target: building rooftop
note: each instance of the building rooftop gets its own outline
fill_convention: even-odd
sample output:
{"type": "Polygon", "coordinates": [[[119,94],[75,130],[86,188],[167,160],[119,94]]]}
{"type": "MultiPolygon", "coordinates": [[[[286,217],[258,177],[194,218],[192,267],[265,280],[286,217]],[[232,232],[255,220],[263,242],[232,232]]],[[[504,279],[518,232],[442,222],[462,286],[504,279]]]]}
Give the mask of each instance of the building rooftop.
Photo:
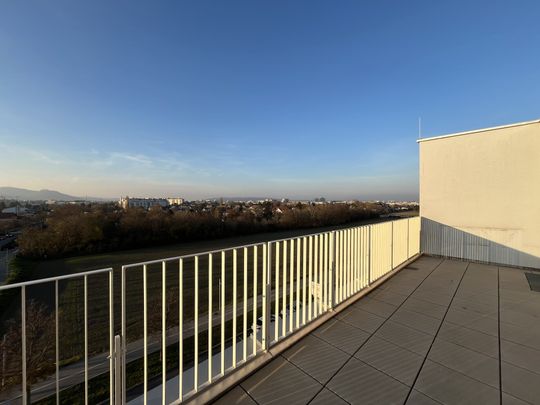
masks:
{"type": "Polygon", "coordinates": [[[540,123],[540,118],[535,120],[527,121],[504,125],[492,127],[483,128],[474,130],[465,131],[454,133],[441,135],[425,138],[421,138],[417,140],[417,143],[453,137],[489,131],[498,130],[516,127],[540,123]]]}
{"type": "Polygon", "coordinates": [[[540,403],[540,292],[531,291],[526,275],[530,271],[450,259],[422,256],[376,289],[341,312],[236,386],[218,400],[218,404],[342,404],[350,403],[411,404],[501,403],[506,404],[540,403]]]}

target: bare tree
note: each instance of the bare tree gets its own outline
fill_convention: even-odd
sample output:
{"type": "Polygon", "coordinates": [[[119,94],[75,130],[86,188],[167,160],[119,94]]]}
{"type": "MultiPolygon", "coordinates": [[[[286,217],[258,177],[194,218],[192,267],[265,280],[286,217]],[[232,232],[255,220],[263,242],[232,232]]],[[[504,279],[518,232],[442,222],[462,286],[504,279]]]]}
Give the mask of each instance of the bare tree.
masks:
{"type": "MultiPolygon", "coordinates": [[[[48,311],[46,306],[30,299],[26,308],[26,366],[27,390],[29,396],[31,385],[54,372],[55,368],[55,357],[54,353],[55,341],[54,337],[55,321],[53,314],[48,311]]],[[[21,383],[22,379],[22,332],[21,323],[17,320],[13,319],[7,322],[7,330],[0,342],[0,351],[2,358],[2,367],[0,371],[0,379],[2,383],[2,390],[21,383]]]]}

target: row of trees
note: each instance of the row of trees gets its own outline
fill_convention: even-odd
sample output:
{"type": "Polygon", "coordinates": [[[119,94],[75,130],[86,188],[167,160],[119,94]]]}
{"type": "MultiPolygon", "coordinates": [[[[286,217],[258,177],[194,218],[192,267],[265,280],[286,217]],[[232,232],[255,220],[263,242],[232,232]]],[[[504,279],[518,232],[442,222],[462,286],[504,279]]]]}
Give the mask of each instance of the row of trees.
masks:
{"type": "Polygon", "coordinates": [[[275,206],[271,203],[251,209],[247,207],[232,209],[220,206],[209,211],[199,212],[180,211],[174,212],[156,207],[147,211],[140,209],[119,210],[115,207],[110,205],[79,206],[71,205],[57,207],[47,218],[44,226],[40,228],[26,228],[18,239],[20,256],[32,258],[47,258],[94,253],[177,242],[198,240],[231,236],[283,229],[293,229],[343,224],[348,222],[377,217],[382,213],[384,208],[377,204],[359,202],[354,204],[290,205],[275,206]]]}

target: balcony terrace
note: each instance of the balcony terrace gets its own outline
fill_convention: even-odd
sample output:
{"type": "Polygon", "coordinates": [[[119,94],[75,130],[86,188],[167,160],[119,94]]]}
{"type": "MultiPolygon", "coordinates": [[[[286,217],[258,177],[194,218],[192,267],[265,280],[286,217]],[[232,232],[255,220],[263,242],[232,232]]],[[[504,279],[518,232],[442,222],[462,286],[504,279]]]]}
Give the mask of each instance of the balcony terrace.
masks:
{"type": "Polygon", "coordinates": [[[368,294],[340,312],[237,385],[218,400],[216,404],[452,404],[540,404],[540,292],[531,291],[525,270],[428,256],[422,256],[368,294]]]}

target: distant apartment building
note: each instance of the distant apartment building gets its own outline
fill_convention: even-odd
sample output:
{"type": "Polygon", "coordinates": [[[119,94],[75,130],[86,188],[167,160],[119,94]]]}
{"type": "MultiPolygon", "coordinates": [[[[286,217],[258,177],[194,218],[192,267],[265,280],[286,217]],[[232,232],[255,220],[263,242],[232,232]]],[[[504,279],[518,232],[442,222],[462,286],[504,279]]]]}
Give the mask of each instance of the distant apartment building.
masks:
{"type": "Polygon", "coordinates": [[[2,214],[14,214],[18,216],[30,215],[33,214],[33,211],[27,208],[18,206],[16,206],[12,207],[6,208],[1,211],[2,214]]]}
{"type": "Polygon", "coordinates": [[[148,209],[155,206],[166,207],[170,205],[168,199],[162,198],[132,198],[127,196],[123,197],[119,200],[119,204],[123,209],[132,208],[141,208],[148,209]]]}
{"type": "Polygon", "coordinates": [[[422,249],[424,253],[476,261],[527,267],[540,267],[540,120],[458,133],[419,140],[420,176],[420,208],[422,240],[422,249]]]}
{"type": "Polygon", "coordinates": [[[168,200],[169,205],[181,205],[184,203],[184,199],[179,197],[170,197],[166,199],[168,200]]]}

